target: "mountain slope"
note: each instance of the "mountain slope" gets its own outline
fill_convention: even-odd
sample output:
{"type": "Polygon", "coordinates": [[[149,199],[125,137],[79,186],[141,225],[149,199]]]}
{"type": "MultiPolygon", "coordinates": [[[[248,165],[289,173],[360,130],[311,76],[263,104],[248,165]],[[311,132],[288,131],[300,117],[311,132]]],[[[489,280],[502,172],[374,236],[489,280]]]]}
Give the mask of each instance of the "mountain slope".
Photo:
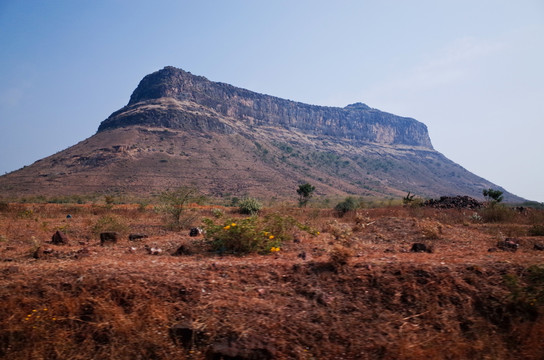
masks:
{"type": "MultiPolygon", "coordinates": [[[[409,191],[424,197],[459,194],[480,197],[482,189],[497,186],[469,172],[434,150],[425,125],[415,120],[386,113],[359,103],[340,108],[309,105],[253,92],[226,84],[213,82],[171,66],[144,77],[133,93],[128,104],[102,122],[95,135],[67,149],[22,169],[0,177],[0,192],[6,196],[82,194],[112,192],[142,195],[159,192],[168,188],[191,184],[214,196],[240,196],[251,195],[272,198],[293,198],[298,183],[309,182],[316,186],[318,194],[344,196],[348,194],[373,197],[403,196],[409,191]]],[[[506,200],[522,200],[506,192],[506,200]]]]}

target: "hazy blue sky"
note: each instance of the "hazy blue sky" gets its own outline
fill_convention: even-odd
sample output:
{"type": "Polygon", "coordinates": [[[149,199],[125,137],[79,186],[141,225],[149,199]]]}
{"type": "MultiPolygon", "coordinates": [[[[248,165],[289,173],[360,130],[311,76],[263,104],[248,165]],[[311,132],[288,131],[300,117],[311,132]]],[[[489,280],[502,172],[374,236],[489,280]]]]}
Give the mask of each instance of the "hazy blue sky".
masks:
{"type": "Polygon", "coordinates": [[[280,97],[318,105],[342,106],[359,101],[384,111],[415,118],[427,125],[435,148],[460,165],[522,197],[544,203],[544,1],[540,0],[364,1],[256,1],[219,1],[51,0],[35,1],[0,0],[0,174],[12,171],[66,148],[94,134],[100,122],[127,103],[131,94],[143,76],[169,65],[218,81],[280,97]]]}

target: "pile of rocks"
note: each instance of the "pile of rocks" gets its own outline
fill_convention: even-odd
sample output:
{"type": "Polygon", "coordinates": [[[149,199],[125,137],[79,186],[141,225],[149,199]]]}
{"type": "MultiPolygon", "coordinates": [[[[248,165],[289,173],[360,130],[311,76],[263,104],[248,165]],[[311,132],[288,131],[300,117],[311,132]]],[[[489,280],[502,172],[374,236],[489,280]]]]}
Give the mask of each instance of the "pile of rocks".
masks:
{"type": "Polygon", "coordinates": [[[424,202],[424,206],[435,208],[449,209],[453,208],[458,209],[477,209],[482,208],[483,204],[477,200],[468,196],[457,196],[453,197],[443,196],[438,199],[431,199],[424,202]]]}

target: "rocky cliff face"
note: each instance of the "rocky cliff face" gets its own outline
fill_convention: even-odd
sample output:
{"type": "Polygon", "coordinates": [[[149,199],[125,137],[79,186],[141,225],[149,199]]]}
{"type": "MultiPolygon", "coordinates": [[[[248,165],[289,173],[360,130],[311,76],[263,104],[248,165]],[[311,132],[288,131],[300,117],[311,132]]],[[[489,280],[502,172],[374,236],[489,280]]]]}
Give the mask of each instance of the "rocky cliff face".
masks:
{"type": "Polygon", "coordinates": [[[414,146],[432,149],[431,142],[425,125],[413,119],[394,115],[374,109],[360,103],[349,105],[344,108],[315,106],[256,93],[227,84],[214,82],[173,67],[167,67],[145,77],[131,96],[129,104],[113,114],[100,125],[99,131],[133,125],[159,126],[174,129],[212,131],[224,133],[232,133],[233,129],[224,118],[242,122],[246,125],[281,127],[285,129],[294,129],[315,135],[323,135],[353,140],[365,143],[414,146]]]}

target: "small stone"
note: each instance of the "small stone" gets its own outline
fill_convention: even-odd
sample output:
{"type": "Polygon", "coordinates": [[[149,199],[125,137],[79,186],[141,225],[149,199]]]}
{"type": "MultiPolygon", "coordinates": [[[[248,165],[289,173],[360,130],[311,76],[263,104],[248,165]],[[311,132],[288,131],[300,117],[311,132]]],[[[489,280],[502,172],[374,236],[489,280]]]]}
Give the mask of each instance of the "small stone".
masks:
{"type": "Polygon", "coordinates": [[[414,243],[412,246],[410,251],[413,252],[425,252],[430,253],[432,252],[431,248],[422,243],[414,243]]]}
{"type": "Polygon", "coordinates": [[[191,228],[189,234],[190,237],[194,237],[198,236],[202,234],[202,229],[197,227],[193,228],[191,228]]]}
{"type": "Polygon", "coordinates": [[[100,233],[100,245],[103,246],[117,243],[117,242],[119,235],[117,232],[102,232],[104,233],[100,233]]]}
{"type": "Polygon", "coordinates": [[[496,247],[504,251],[508,251],[515,252],[519,247],[519,239],[513,238],[505,238],[507,239],[498,242],[496,247]]]}
{"type": "Polygon", "coordinates": [[[172,256],[176,256],[191,255],[192,253],[192,251],[184,245],[182,245],[177,248],[177,249],[172,255],[172,256]]]}
{"type": "Polygon", "coordinates": [[[150,247],[147,245],[145,245],[145,249],[147,250],[150,255],[159,255],[164,251],[160,248],[156,247],[150,247]]]}
{"type": "Polygon", "coordinates": [[[149,237],[145,234],[131,234],[128,236],[129,240],[130,241],[134,241],[146,238],[148,238],[149,237]]]}
{"type": "Polygon", "coordinates": [[[60,231],[56,231],[52,237],[51,242],[51,244],[58,245],[67,245],[69,241],[67,236],[62,232],[60,231]]]}

